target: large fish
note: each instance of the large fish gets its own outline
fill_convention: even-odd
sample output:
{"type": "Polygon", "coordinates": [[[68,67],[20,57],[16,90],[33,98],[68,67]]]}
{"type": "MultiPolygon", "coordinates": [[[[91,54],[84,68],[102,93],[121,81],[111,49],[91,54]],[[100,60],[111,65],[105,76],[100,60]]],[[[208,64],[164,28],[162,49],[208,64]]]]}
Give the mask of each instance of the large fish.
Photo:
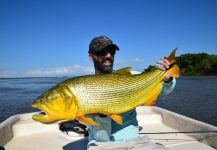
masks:
{"type": "Polygon", "coordinates": [[[135,75],[131,75],[130,72],[131,68],[125,68],[117,71],[111,74],[97,75],[82,76],[69,79],[62,82],[53,87],[43,94],[32,103],[32,107],[36,107],[44,112],[44,114],[35,114],[32,118],[37,121],[44,123],[49,123],[59,121],[65,121],[69,120],[76,119],[85,123],[95,125],[99,125],[95,121],[90,118],[85,117],[85,115],[99,113],[104,114],[112,118],[116,123],[122,124],[122,119],[119,114],[127,111],[137,107],[141,105],[150,105],[154,104],[161,91],[163,83],[163,79],[168,72],[171,72],[173,77],[179,77],[180,73],[178,66],[175,59],[176,48],[167,58],[171,64],[169,69],[164,71],[165,70],[154,69],[150,71],[143,73],[135,75]]]}

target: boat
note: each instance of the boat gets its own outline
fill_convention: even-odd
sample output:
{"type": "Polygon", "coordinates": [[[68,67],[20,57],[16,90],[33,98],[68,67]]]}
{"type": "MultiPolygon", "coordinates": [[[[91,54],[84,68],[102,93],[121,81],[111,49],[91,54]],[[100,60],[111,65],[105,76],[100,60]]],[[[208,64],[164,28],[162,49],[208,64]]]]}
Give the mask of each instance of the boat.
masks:
{"type": "MultiPolygon", "coordinates": [[[[141,136],[148,136],[148,138],[151,142],[158,143],[165,145],[168,149],[173,150],[213,150],[217,148],[217,127],[200,121],[195,120],[190,118],[165,109],[155,106],[141,106],[136,109],[138,114],[137,118],[139,123],[141,136]]],[[[0,145],[2,149],[9,150],[73,150],[85,150],[88,142],[87,137],[84,136],[84,134],[73,132],[67,132],[59,130],[59,124],[55,123],[51,124],[43,124],[32,120],[32,115],[37,112],[32,113],[20,114],[12,116],[4,121],[0,124],[0,145]]]]}

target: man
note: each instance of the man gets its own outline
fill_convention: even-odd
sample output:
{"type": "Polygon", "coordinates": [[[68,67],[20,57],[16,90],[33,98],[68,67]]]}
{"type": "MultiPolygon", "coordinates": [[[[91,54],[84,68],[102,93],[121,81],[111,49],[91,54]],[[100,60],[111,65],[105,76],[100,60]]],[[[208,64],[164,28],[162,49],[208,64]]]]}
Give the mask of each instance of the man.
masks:
{"type": "MultiPolygon", "coordinates": [[[[144,149],[157,149],[161,150],[166,149],[164,146],[157,144],[152,143],[147,140],[147,137],[139,137],[139,129],[138,122],[136,118],[136,110],[134,109],[127,112],[121,114],[123,121],[122,125],[117,124],[108,117],[102,114],[89,115],[89,117],[93,119],[101,125],[97,126],[88,125],[89,138],[88,149],[91,150],[98,150],[105,149],[109,150],[118,149],[118,150],[127,149],[137,150],[144,149]]],[[[112,40],[105,36],[95,37],[90,43],[89,48],[89,59],[93,62],[95,70],[95,74],[108,74],[112,73],[113,69],[114,56],[115,56],[116,51],[120,49],[117,45],[112,42],[112,40]]],[[[164,94],[170,93],[173,89],[175,85],[175,77],[174,80],[169,72],[164,79],[164,83],[165,81],[162,91],[163,95],[164,94]]],[[[170,63],[166,59],[162,59],[156,64],[156,68],[163,70],[169,68],[170,63]]]]}

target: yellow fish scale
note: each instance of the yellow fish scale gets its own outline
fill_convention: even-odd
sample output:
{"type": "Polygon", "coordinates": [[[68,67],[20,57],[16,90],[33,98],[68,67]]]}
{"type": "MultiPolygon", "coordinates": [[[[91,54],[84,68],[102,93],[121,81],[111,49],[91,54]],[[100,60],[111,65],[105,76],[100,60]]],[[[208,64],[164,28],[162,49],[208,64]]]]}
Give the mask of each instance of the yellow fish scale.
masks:
{"type": "Polygon", "coordinates": [[[158,94],[161,89],[162,83],[161,81],[165,72],[156,69],[148,73],[136,75],[125,75],[115,74],[103,75],[89,76],[85,76],[66,81],[67,82],[62,84],[67,84],[75,97],[78,104],[78,110],[84,114],[97,113],[112,114],[110,113],[118,114],[129,110],[143,104],[147,101],[150,96],[152,91],[159,85],[158,94]]]}

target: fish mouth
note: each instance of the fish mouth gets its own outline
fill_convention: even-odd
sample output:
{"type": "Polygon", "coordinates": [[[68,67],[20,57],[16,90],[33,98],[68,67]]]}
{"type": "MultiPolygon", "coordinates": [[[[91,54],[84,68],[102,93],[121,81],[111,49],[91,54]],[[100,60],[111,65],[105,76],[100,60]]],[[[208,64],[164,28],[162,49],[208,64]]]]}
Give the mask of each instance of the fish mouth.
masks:
{"type": "Polygon", "coordinates": [[[42,112],[39,112],[39,115],[47,115],[47,111],[44,109],[43,108],[43,107],[38,106],[38,105],[33,103],[32,106],[34,108],[36,108],[40,110],[42,112]]]}
{"type": "Polygon", "coordinates": [[[38,112],[32,116],[32,119],[39,122],[46,123],[50,123],[51,122],[50,119],[48,112],[44,109],[40,107],[33,105],[31,106],[40,110],[40,112],[38,112]]]}
{"type": "Polygon", "coordinates": [[[32,116],[32,119],[39,122],[46,124],[48,124],[56,122],[59,120],[58,117],[57,118],[54,114],[50,113],[49,112],[48,108],[45,106],[43,106],[39,105],[39,106],[36,104],[32,104],[32,107],[36,108],[40,110],[40,112],[38,112],[32,116]]]}
{"type": "Polygon", "coordinates": [[[52,123],[57,121],[45,112],[43,111],[42,111],[38,113],[33,115],[32,118],[34,120],[38,122],[45,123],[43,124],[47,124],[52,123]]]}
{"type": "Polygon", "coordinates": [[[33,116],[37,116],[42,117],[48,115],[46,112],[42,111],[38,112],[38,113],[33,115],[33,116]]]}

